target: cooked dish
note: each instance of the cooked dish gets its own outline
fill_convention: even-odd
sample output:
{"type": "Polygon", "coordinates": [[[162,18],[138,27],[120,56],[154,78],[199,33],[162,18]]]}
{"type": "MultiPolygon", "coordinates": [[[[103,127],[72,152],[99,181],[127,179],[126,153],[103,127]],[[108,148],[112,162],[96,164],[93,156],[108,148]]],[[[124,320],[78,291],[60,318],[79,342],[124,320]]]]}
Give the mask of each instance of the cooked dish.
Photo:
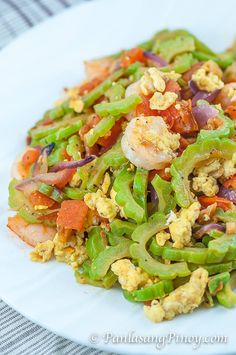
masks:
{"type": "Polygon", "coordinates": [[[46,262],[52,259],[67,263],[74,269],[76,280],[80,283],[106,288],[120,286],[127,301],[143,303],[145,315],[154,322],[169,320],[182,313],[187,313],[201,305],[212,307],[217,303],[230,308],[236,303],[234,291],[236,262],[236,136],[235,132],[236,112],[236,45],[218,55],[186,30],[164,30],[154,35],[150,40],[131,49],[85,63],[86,80],[74,87],[65,89],[64,97],[51,109],[28,131],[26,148],[14,165],[13,178],[9,185],[9,207],[17,213],[8,219],[8,227],[26,243],[35,248],[30,252],[31,261],[46,262]]]}

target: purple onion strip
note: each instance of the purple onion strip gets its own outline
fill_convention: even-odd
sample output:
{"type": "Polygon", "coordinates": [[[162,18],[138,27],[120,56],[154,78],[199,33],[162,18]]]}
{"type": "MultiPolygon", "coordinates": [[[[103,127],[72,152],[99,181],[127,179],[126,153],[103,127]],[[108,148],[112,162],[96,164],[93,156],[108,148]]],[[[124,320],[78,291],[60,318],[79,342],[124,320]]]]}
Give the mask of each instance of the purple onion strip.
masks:
{"type": "Polygon", "coordinates": [[[222,225],[214,223],[210,223],[210,224],[205,225],[200,228],[195,234],[200,238],[205,234],[210,231],[212,230],[216,230],[224,232],[225,229],[224,228],[222,225]]]}
{"type": "Polygon", "coordinates": [[[225,198],[233,202],[234,203],[236,203],[236,190],[224,187],[225,186],[221,186],[221,187],[219,191],[218,196],[223,197],[221,198],[225,198]]]}
{"type": "Polygon", "coordinates": [[[192,106],[196,106],[198,100],[205,100],[209,102],[210,103],[214,101],[214,100],[217,96],[219,92],[219,90],[216,90],[212,92],[200,91],[197,92],[192,99],[192,106]]]}
{"type": "Polygon", "coordinates": [[[73,161],[65,161],[57,164],[53,166],[50,170],[50,172],[57,172],[61,170],[68,169],[72,169],[76,168],[81,167],[89,163],[95,159],[97,157],[93,155],[91,155],[81,160],[73,161]]]}
{"type": "Polygon", "coordinates": [[[210,118],[215,117],[217,116],[218,112],[218,110],[211,106],[207,104],[201,104],[203,105],[196,106],[192,108],[192,112],[196,121],[197,121],[199,127],[201,128],[205,126],[210,118]]]}
{"type": "Polygon", "coordinates": [[[164,60],[158,56],[150,52],[146,51],[145,50],[144,55],[145,57],[159,65],[159,67],[163,67],[168,65],[168,63],[164,60]]]}

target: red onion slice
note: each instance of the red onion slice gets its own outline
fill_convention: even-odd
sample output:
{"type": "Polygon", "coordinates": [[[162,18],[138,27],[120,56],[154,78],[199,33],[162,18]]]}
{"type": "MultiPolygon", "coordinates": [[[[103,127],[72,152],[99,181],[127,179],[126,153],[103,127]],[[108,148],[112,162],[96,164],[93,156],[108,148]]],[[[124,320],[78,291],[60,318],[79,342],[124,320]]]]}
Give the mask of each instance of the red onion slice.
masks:
{"type": "Polygon", "coordinates": [[[50,172],[57,172],[66,169],[72,169],[76,168],[81,167],[89,163],[95,159],[97,157],[93,155],[91,155],[81,160],[73,161],[65,161],[57,164],[53,166],[50,170],[50,172]]]}
{"type": "Polygon", "coordinates": [[[195,82],[192,80],[190,80],[189,85],[189,87],[193,95],[197,94],[198,91],[199,93],[199,89],[195,82]]]}
{"type": "Polygon", "coordinates": [[[197,237],[201,238],[203,235],[212,230],[216,230],[224,232],[225,228],[220,224],[215,223],[211,223],[203,226],[195,233],[197,237]]]}
{"type": "Polygon", "coordinates": [[[205,100],[209,102],[210,103],[214,101],[214,100],[217,96],[220,90],[216,90],[212,92],[200,91],[197,92],[192,99],[192,106],[196,106],[198,100],[205,100]]]}
{"type": "Polygon", "coordinates": [[[154,62],[157,64],[158,64],[159,67],[163,67],[168,65],[168,63],[160,57],[150,52],[146,51],[145,50],[144,55],[145,57],[154,62]]]}
{"type": "Polygon", "coordinates": [[[55,146],[55,143],[53,142],[47,145],[48,146],[43,147],[39,156],[33,167],[32,171],[32,175],[33,177],[40,174],[44,174],[48,172],[48,167],[47,158],[52,152],[55,146]]]}
{"type": "Polygon", "coordinates": [[[236,204],[236,190],[224,187],[225,186],[221,186],[219,191],[218,196],[225,198],[231,201],[236,204]]]}
{"type": "Polygon", "coordinates": [[[196,121],[197,121],[199,128],[200,128],[204,127],[210,118],[217,116],[218,112],[218,110],[211,106],[207,104],[201,104],[203,105],[196,106],[192,108],[192,112],[196,121]]]}
{"type": "Polygon", "coordinates": [[[52,172],[35,176],[35,177],[24,180],[16,186],[16,189],[23,192],[27,196],[34,191],[36,191],[38,187],[38,183],[41,182],[49,185],[56,186],[54,185],[59,186],[65,181],[66,181],[71,178],[75,171],[76,170],[70,169],[67,169],[56,172],[52,172]]]}

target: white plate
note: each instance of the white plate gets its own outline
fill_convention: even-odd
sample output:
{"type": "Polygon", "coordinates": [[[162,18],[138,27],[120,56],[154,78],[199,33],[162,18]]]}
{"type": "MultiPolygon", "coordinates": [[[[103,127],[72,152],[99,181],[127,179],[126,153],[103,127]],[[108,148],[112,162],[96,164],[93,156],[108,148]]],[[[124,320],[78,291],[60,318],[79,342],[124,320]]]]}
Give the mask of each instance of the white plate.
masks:
{"type": "MultiPolygon", "coordinates": [[[[216,344],[200,345],[197,354],[232,354],[236,352],[236,340],[234,330],[236,310],[228,310],[221,307],[209,310],[199,310],[190,315],[178,317],[172,321],[154,325],[144,317],[141,306],[125,301],[119,289],[108,291],[76,284],[73,273],[69,267],[63,264],[52,262],[43,265],[30,262],[28,256],[30,248],[8,233],[5,227],[9,213],[7,209],[7,185],[10,178],[10,167],[13,160],[23,148],[26,131],[59,96],[63,87],[75,84],[83,78],[82,60],[91,58],[113,52],[149,38],[156,30],[168,27],[175,28],[188,28],[216,50],[221,50],[229,45],[235,34],[235,16],[236,6],[234,1],[184,1],[126,0],[106,1],[100,0],[76,7],[46,22],[27,33],[0,53],[0,174],[1,178],[0,223],[1,242],[0,247],[0,297],[26,317],[60,335],[80,343],[110,351],[131,354],[149,354],[157,352],[155,344],[116,344],[116,338],[106,344],[103,337],[106,333],[125,336],[131,333],[141,336],[149,335],[164,336],[173,333],[185,336],[190,335],[201,336],[222,335],[229,336],[228,344],[216,344]],[[98,334],[99,340],[90,342],[89,338],[91,334],[98,334]]],[[[176,344],[174,340],[162,348],[162,354],[180,354],[194,352],[192,344],[176,344]]]]}

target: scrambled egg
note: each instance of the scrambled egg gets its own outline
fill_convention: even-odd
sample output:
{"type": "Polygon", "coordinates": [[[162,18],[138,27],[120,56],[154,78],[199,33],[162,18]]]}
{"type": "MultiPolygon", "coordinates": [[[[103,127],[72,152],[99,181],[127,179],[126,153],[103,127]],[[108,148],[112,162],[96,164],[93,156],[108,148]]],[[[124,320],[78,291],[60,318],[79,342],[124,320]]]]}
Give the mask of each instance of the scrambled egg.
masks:
{"type": "Polygon", "coordinates": [[[71,187],[79,187],[81,183],[81,178],[78,172],[75,172],[75,173],[72,178],[69,184],[71,187]]]}
{"type": "Polygon", "coordinates": [[[82,99],[80,97],[78,98],[72,98],[69,102],[69,107],[73,109],[76,113],[80,113],[82,112],[84,107],[84,103],[82,99]]]}
{"type": "Polygon", "coordinates": [[[54,243],[54,253],[56,260],[61,261],[59,262],[64,262],[70,265],[74,268],[76,268],[80,265],[86,260],[88,256],[87,257],[86,249],[84,245],[84,239],[82,235],[80,234],[68,234],[70,233],[68,232],[60,232],[62,233],[57,233],[53,241],[54,243]],[[66,235],[64,233],[69,233],[66,235]]]}
{"type": "Polygon", "coordinates": [[[195,202],[191,204],[189,208],[181,210],[180,214],[176,220],[169,225],[169,230],[172,238],[174,242],[173,247],[178,248],[182,248],[182,247],[190,245],[191,238],[192,232],[192,227],[194,224],[199,215],[201,206],[199,202],[195,202]]]}
{"type": "Polygon", "coordinates": [[[166,297],[158,302],[157,300],[152,301],[151,306],[144,306],[144,312],[147,317],[154,322],[160,322],[165,319],[170,320],[174,318],[175,316],[183,313],[187,313],[192,311],[199,306],[202,302],[204,293],[207,285],[208,279],[208,273],[204,268],[199,268],[193,272],[189,281],[185,284],[179,287],[173,291],[166,297]]]}
{"type": "Polygon", "coordinates": [[[209,162],[205,165],[195,169],[193,173],[197,176],[193,178],[193,189],[197,192],[203,192],[205,195],[210,197],[215,195],[218,193],[219,189],[216,179],[222,175],[223,171],[221,164],[219,160],[214,160],[209,162]]]}
{"type": "Polygon", "coordinates": [[[166,241],[170,239],[170,233],[167,233],[167,232],[163,230],[156,234],[156,241],[158,245],[163,246],[165,245],[166,241]]]}
{"type": "Polygon", "coordinates": [[[223,73],[221,69],[217,63],[211,60],[207,61],[200,67],[204,69],[205,69],[207,73],[211,73],[210,72],[216,75],[221,79],[223,77],[223,73]]]}
{"type": "MultiPolygon", "coordinates": [[[[168,153],[170,153],[174,158],[175,154],[172,152],[178,149],[180,145],[180,134],[171,133],[168,129],[166,125],[162,127],[162,131],[160,135],[158,135],[155,129],[147,129],[145,126],[145,122],[144,122],[140,120],[137,123],[138,128],[142,129],[142,138],[156,147],[158,151],[162,151],[168,153]]],[[[159,118],[162,120],[161,116],[159,118]]],[[[158,119],[158,116],[155,118],[158,119]]]]}
{"type": "Polygon", "coordinates": [[[193,189],[197,192],[201,192],[205,193],[203,194],[210,197],[213,196],[214,196],[218,193],[219,189],[216,179],[214,177],[205,175],[206,174],[199,174],[198,176],[193,178],[193,189]]]}
{"type": "Polygon", "coordinates": [[[129,259],[122,259],[113,263],[111,267],[111,270],[118,276],[118,280],[121,285],[122,288],[130,292],[135,290],[139,287],[143,287],[147,283],[149,279],[149,275],[140,268],[135,266],[129,259]]]}
{"type": "Polygon", "coordinates": [[[111,179],[109,173],[106,173],[104,177],[104,178],[101,188],[104,194],[106,194],[107,193],[109,188],[111,184],[111,179]]]}
{"type": "Polygon", "coordinates": [[[141,78],[140,81],[140,88],[141,92],[145,95],[147,95],[156,91],[163,92],[165,91],[166,86],[165,81],[162,74],[157,68],[153,67],[147,70],[141,78]]]}
{"type": "Polygon", "coordinates": [[[177,100],[178,96],[176,93],[172,92],[166,92],[163,94],[159,92],[155,92],[151,98],[150,101],[150,108],[152,109],[161,110],[165,110],[175,103],[174,102],[177,100]]]}
{"type": "Polygon", "coordinates": [[[111,198],[106,197],[106,195],[99,189],[98,188],[97,192],[91,193],[87,193],[84,197],[84,201],[89,208],[93,210],[97,210],[98,213],[101,217],[109,219],[110,221],[114,219],[119,211],[118,207],[117,206],[111,198]]]}
{"type": "Polygon", "coordinates": [[[224,161],[223,166],[224,171],[223,174],[225,178],[228,178],[236,174],[236,151],[233,155],[231,160],[228,160],[224,161]]]}
{"type": "Polygon", "coordinates": [[[181,74],[177,73],[174,71],[169,71],[171,72],[167,72],[163,73],[165,72],[162,73],[163,77],[167,80],[172,80],[176,81],[181,78],[181,74]]]}
{"type": "Polygon", "coordinates": [[[30,255],[32,261],[44,262],[48,261],[52,258],[53,254],[54,246],[54,242],[50,240],[48,240],[48,241],[40,243],[38,243],[34,249],[35,250],[31,252],[30,255]]]}
{"type": "Polygon", "coordinates": [[[197,85],[200,90],[204,90],[210,92],[211,92],[218,89],[222,89],[224,86],[224,84],[222,80],[216,75],[211,72],[206,72],[208,71],[204,68],[202,67],[199,69],[193,74],[192,79],[197,85]]]}

